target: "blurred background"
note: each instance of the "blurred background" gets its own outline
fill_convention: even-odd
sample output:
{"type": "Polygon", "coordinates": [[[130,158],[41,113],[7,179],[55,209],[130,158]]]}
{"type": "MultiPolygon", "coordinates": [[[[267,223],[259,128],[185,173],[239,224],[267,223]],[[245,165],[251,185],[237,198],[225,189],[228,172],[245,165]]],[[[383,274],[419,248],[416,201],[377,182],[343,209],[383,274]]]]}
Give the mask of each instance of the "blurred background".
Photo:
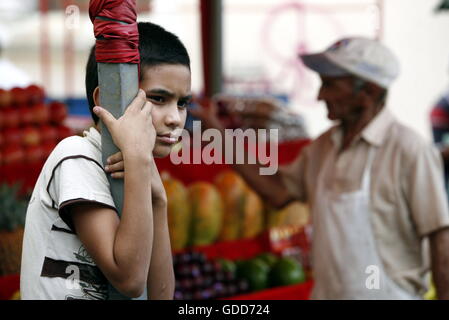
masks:
{"type": "MultiPolygon", "coordinates": [[[[296,57],[298,53],[322,50],[341,36],[363,35],[379,38],[397,54],[401,63],[401,75],[392,88],[388,104],[399,118],[429,139],[431,135],[428,114],[438,95],[449,85],[449,44],[446,33],[449,27],[449,19],[447,14],[435,12],[441,0],[391,0],[387,1],[367,0],[317,0],[292,1],[270,0],[223,0],[222,5],[222,39],[223,91],[230,94],[273,94],[285,96],[289,108],[301,114],[306,120],[308,132],[314,137],[328,127],[324,108],[315,101],[319,83],[316,75],[306,69],[296,57]]],[[[42,85],[49,97],[57,99],[84,98],[84,70],[89,50],[94,42],[92,25],[86,12],[89,0],[55,0],[51,1],[27,0],[1,0],[0,5],[0,41],[2,48],[2,58],[7,59],[27,74],[30,81],[42,85]]],[[[178,35],[187,47],[192,59],[193,91],[199,93],[203,88],[201,33],[201,13],[199,0],[138,0],[139,13],[138,20],[155,22],[178,35]]]]}
{"type": "MultiPolygon", "coordinates": [[[[297,57],[301,53],[321,51],[343,36],[365,36],[381,40],[398,56],[401,66],[401,74],[390,90],[387,105],[401,121],[416,130],[428,140],[432,140],[430,112],[441,96],[449,87],[449,1],[440,0],[137,0],[138,21],[151,21],[178,35],[189,51],[192,64],[192,89],[195,95],[211,97],[217,93],[226,102],[238,97],[259,111],[237,114],[239,127],[266,128],[280,128],[279,164],[287,164],[295,158],[303,146],[330,126],[324,105],[316,100],[320,83],[317,75],[307,69],[297,57]]],[[[92,124],[88,110],[84,87],[85,67],[90,49],[94,43],[93,28],[88,15],[89,0],[0,0],[0,183],[7,182],[0,190],[0,299],[20,298],[18,283],[24,220],[26,204],[45,159],[59,141],[72,134],[80,134],[92,124]]],[[[170,229],[177,280],[176,299],[240,298],[247,299],[307,299],[312,283],[308,254],[310,243],[308,207],[296,202],[281,210],[273,210],[249,188],[237,174],[224,165],[206,165],[174,166],[162,158],[158,163],[170,201],[183,204],[177,207],[169,207],[170,229]],[[224,209],[222,217],[202,203],[205,198],[218,195],[224,209]],[[206,240],[191,222],[198,221],[214,230],[206,240]]]]}

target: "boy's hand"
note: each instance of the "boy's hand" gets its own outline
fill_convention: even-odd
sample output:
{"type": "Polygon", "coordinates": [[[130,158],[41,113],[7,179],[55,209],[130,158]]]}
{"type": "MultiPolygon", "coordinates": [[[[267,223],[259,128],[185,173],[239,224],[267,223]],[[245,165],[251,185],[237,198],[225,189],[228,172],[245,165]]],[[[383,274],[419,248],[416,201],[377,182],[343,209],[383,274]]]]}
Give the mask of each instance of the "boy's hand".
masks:
{"type": "Polygon", "coordinates": [[[97,116],[101,119],[108,129],[112,137],[115,144],[125,155],[129,153],[135,155],[152,156],[156,137],[155,129],[153,125],[151,116],[152,104],[148,102],[144,91],[139,89],[137,96],[127,108],[125,112],[121,117],[117,119],[107,110],[96,105],[93,110],[97,116]],[[142,137],[148,137],[143,140],[142,137]]]}
{"type": "MultiPolygon", "coordinates": [[[[154,161],[151,162],[152,170],[151,186],[152,196],[152,200],[154,204],[160,205],[164,205],[167,203],[167,199],[165,190],[156,165],[154,161]]],[[[111,175],[113,178],[122,179],[124,178],[124,172],[125,168],[124,165],[123,156],[121,152],[117,152],[111,156],[107,160],[107,166],[105,167],[105,171],[112,174],[111,175]]]]}
{"type": "Polygon", "coordinates": [[[121,152],[120,151],[108,157],[107,162],[105,169],[106,172],[110,173],[112,178],[116,178],[123,179],[124,177],[124,165],[123,156],[121,152]]]}

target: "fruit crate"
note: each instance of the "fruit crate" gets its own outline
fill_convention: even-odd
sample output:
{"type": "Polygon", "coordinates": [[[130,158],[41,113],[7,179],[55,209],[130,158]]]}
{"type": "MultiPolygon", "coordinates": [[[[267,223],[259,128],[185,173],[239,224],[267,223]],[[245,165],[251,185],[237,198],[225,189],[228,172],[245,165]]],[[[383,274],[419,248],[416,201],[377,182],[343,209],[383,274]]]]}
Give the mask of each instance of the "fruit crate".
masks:
{"type": "Polygon", "coordinates": [[[227,298],[221,300],[309,300],[311,291],[313,287],[313,280],[309,280],[305,282],[300,284],[287,286],[279,287],[268,289],[261,291],[252,293],[239,295],[227,298]]]}
{"type": "Polygon", "coordinates": [[[0,278],[0,300],[9,300],[19,291],[20,285],[20,275],[18,274],[11,274],[13,275],[9,275],[1,277],[0,278]]]}
{"type": "Polygon", "coordinates": [[[311,230],[309,225],[304,227],[281,227],[269,229],[258,236],[253,238],[235,240],[231,241],[218,242],[210,245],[189,247],[184,250],[173,252],[175,254],[187,251],[195,251],[202,252],[208,259],[223,258],[232,260],[249,259],[260,253],[267,252],[271,252],[279,255],[288,250],[295,248],[302,252],[300,258],[302,263],[306,268],[310,266],[309,259],[311,230]]]}
{"type": "MultiPolygon", "coordinates": [[[[215,164],[211,165],[201,164],[185,164],[181,163],[176,165],[171,162],[170,157],[160,158],[155,159],[159,172],[167,171],[172,176],[181,181],[186,185],[188,185],[196,181],[204,181],[212,183],[217,175],[223,171],[231,169],[231,166],[227,164],[215,164]]],[[[302,149],[304,147],[309,144],[311,140],[305,139],[301,139],[299,140],[294,140],[281,142],[278,146],[278,165],[286,165],[290,163],[295,159],[302,149]]],[[[191,155],[194,151],[193,146],[190,153],[191,155]]]]}
{"type": "Polygon", "coordinates": [[[307,281],[299,284],[287,286],[270,288],[265,290],[228,297],[220,299],[230,300],[308,300],[313,283],[311,272],[309,253],[310,251],[311,226],[300,227],[283,227],[270,229],[255,238],[235,240],[235,241],[218,242],[214,244],[206,246],[193,246],[173,253],[178,254],[184,252],[201,252],[209,259],[214,259],[223,258],[231,260],[245,260],[250,259],[264,252],[270,252],[279,255],[292,255],[300,261],[305,271],[307,281]]]}

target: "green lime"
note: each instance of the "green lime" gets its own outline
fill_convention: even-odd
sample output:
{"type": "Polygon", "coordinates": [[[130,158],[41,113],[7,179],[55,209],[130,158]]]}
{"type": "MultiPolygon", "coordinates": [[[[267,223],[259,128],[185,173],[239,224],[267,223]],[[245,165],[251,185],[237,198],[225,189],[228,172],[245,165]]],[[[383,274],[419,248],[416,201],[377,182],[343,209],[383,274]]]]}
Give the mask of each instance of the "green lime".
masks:
{"type": "Polygon", "coordinates": [[[278,260],[274,265],[271,270],[269,276],[271,286],[283,286],[296,284],[301,283],[305,281],[305,274],[303,268],[300,263],[296,260],[292,258],[288,257],[283,257],[278,260]]]}
{"type": "Polygon", "coordinates": [[[264,252],[257,256],[257,258],[261,259],[271,268],[277,262],[279,258],[275,255],[271,253],[267,252],[264,252]]]}
{"type": "Polygon", "coordinates": [[[260,259],[256,258],[257,259],[252,259],[244,262],[240,264],[237,268],[237,277],[241,279],[245,279],[248,281],[250,290],[253,291],[257,291],[262,290],[268,287],[268,282],[269,266],[264,262],[260,259]]]}
{"type": "Polygon", "coordinates": [[[235,274],[236,270],[236,263],[228,259],[227,259],[222,258],[218,260],[221,266],[223,271],[227,272],[231,272],[231,273],[235,274]]]}

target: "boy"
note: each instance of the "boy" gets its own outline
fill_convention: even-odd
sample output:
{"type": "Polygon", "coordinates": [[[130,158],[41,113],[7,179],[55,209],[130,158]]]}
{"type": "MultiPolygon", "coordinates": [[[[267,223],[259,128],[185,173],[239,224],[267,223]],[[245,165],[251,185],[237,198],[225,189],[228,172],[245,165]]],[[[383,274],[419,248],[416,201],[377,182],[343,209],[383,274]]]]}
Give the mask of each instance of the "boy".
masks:
{"type": "Polygon", "coordinates": [[[140,89],[138,95],[119,119],[115,119],[110,113],[100,107],[97,70],[93,49],[86,67],[86,90],[91,113],[96,126],[85,132],[83,137],[74,136],[61,141],[46,162],[35,187],[27,212],[22,259],[21,282],[21,294],[23,299],[108,299],[108,284],[112,285],[122,294],[128,297],[140,297],[146,285],[149,299],[173,299],[174,279],[166,213],[166,195],[153,157],[166,157],[177,140],[176,132],[183,128],[186,117],[186,108],[190,99],[190,60],[186,49],[176,36],[151,23],[139,23],[140,79],[140,89]],[[101,137],[99,131],[99,118],[108,127],[115,143],[122,152],[110,157],[112,165],[103,168],[101,157],[101,137]],[[120,220],[115,209],[106,174],[110,173],[117,178],[124,178],[124,199],[123,210],[120,220]]]}

